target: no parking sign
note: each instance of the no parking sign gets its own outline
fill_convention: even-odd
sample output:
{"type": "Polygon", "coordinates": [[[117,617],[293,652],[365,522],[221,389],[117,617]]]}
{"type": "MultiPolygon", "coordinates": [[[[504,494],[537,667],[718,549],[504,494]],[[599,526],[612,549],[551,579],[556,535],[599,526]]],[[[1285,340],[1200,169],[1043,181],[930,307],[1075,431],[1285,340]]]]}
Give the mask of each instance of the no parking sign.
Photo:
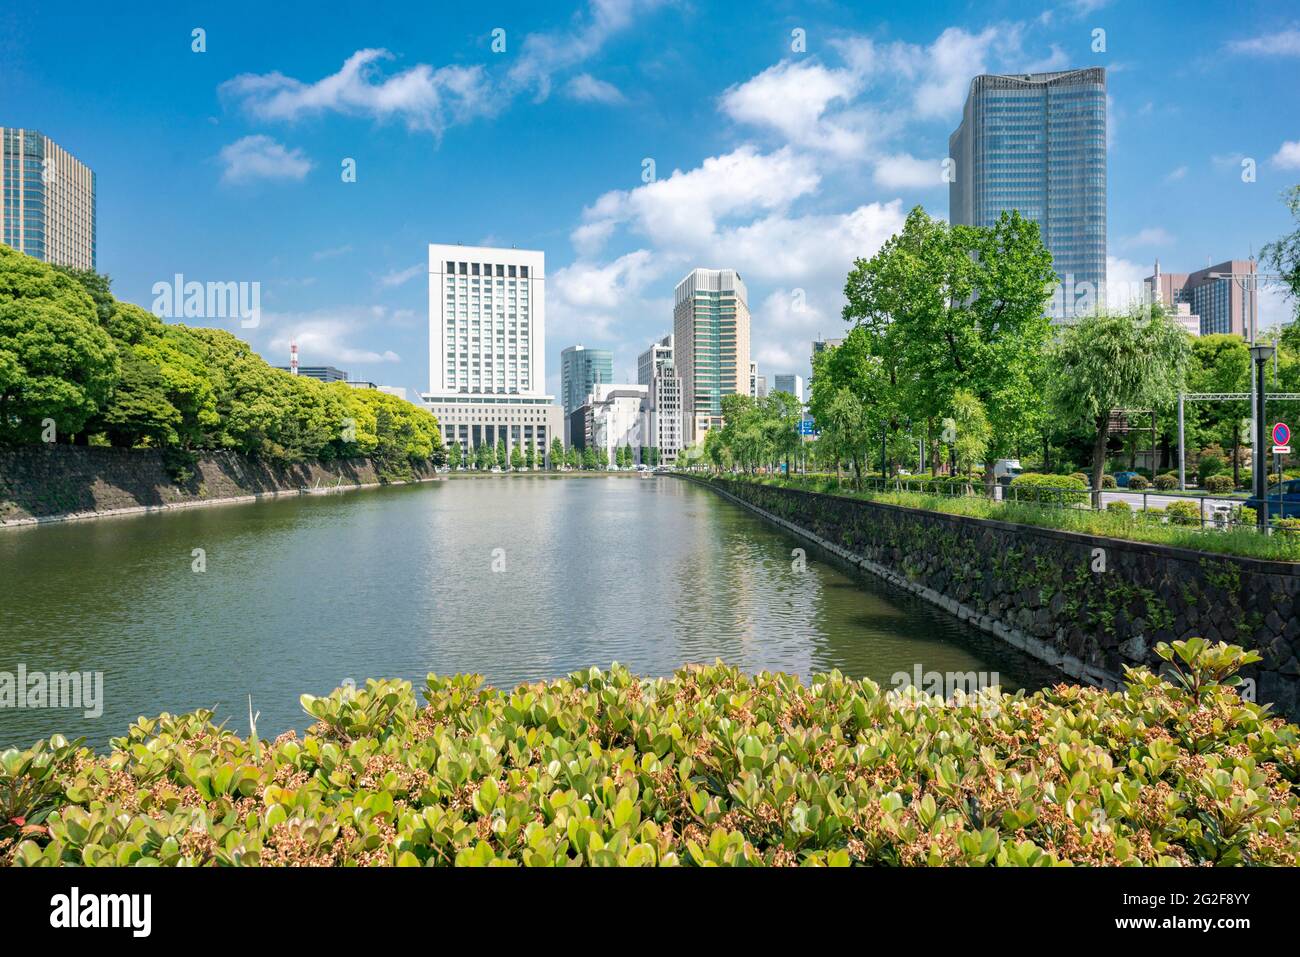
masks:
{"type": "Polygon", "coordinates": [[[1276,454],[1288,454],[1290,450],[1289,444],[1291,436],[1291,431],[1288,425],[1282,422],[1278,422],[1273,426],[1272,433],[1272,437],[1274,445],[1273,452],[1276,454]]]}

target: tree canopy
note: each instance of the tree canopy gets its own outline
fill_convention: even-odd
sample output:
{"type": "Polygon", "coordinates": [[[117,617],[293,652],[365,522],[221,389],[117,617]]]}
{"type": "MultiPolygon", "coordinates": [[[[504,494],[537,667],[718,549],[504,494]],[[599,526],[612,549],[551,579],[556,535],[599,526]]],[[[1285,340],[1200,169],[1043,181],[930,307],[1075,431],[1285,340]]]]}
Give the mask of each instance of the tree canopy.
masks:
{"type": "Polygon", "coordinates": [[[383,475],[408,474],[411,463],[442,459],[445,454],[437,421],[429,412],[387,393],[314,380],[271,367],[246,343],[224,330],[165,323],[141,307],[112,298],[107,277],[91,272],[54,267],[0,245],[0,444],[17,445],[48,441],[50,421],[56,442],[102,442],[121,447],[228,449],[277,461],[367,456],[376,460],[383,475]]]}

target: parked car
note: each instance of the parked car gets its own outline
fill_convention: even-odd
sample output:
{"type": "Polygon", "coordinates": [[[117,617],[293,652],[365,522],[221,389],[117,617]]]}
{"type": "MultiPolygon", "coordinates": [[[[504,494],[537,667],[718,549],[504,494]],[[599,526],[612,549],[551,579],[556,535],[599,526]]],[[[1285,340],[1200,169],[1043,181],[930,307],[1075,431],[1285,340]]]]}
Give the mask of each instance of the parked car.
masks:
{"type": "Polygon", "coordinates": [[[1127,488],[1131,479],[1135,476],[1141,474],[1134,471],[1115,472],[1113,476],[1118,487],[1123,488],[1127,488]]]}
{"type": "MultiPolygon", "coordinates": [[[[1269,519],[1288,518],[1300,518],[1300,480],[1289,480],[1281,483],[1280,488],[1267,494],[1267,510],[1269,519]]],[[[1265,505],[1259,496],[1252,496],[1244,503],[1244,507],[1253,509],[1258,513],[1265,505]]]]}

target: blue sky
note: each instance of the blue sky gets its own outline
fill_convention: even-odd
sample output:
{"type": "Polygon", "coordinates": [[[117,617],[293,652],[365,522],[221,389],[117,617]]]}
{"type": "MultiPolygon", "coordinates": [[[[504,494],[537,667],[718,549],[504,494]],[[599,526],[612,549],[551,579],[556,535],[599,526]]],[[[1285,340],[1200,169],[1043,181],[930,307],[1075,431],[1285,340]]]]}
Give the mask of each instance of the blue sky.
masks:
{"type": "MultiPolygon", "coordinates": [[[[117,296],[150,307],[153,284],[181,272],[187,280],[261,282],[263,314],[256,330],[218,319],[276,363],[287,362],[288,340],[298,338],[304,364],[333,364],[381,384],[427,389],[427,242],[459,242],[543,249],[547,258],[547,390],[558,393],[558,353],[573,342],[614,349],[616,376],[635,380],[635,354],[670,329],[672,287],[694,265],[738,268],[749,285],[754,352],[764,373],[806,372],[811,337],[839,334],[842,281],[855,256],[872,254],[915,204],[946,217],[948,195],[938,169],[973,74],[1105,65],[1109,71],[1109,244],[1112,287],[1147,274],[1156,255],[1167,272],[1248,254],[1289,228],[1279,191],[1300,179],[1300,10],[1285,3],[1207,3],[1067,2],[1046,6],[982,0],[976,3],[698,2],[607,0],[575,4],[265,3],[111,5],[73,1],[52,8],[15,3],[0,12],[0,125],[40,128],[98,173],[99,269],[112,275],[117,296]],[[343,159],[356,160],[357,182],[342,182],[343,159]],[[192,52],[193,29],[205,30],[206,53],[192,52]],[[1242,182],[1242,159],[1255,161],[1256,180],[1242,182]],[[804,30],[805,50],[792,50],[794,30],[804,30]],[[655,182],[643,182],[646,159],[654,160],[655,182]],[[492,50],[497,29],[504,30],[505,51],[492,50]]],[[[1287,312],[1275,294],[1263,302],[1264,325],[1287,312]]]]}

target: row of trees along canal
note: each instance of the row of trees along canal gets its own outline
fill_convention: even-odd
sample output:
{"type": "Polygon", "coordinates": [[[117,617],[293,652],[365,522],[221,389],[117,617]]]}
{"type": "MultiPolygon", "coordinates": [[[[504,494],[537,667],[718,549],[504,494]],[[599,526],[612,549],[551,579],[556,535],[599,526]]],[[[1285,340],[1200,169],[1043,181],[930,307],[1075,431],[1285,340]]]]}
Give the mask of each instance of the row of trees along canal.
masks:
{"type": "MultiPolygon", "coordinates": [[[[1161,470],[1174,467],[1177,392],[1248,392],[1251,386],[1248,344],[1237,335],[1189,336],[1161,307],[1135,303],[1123,311],[1098,310],[1055,328],[1044,310],[1057,278],[1036,224],[1010,212],[991,227],[951,226],[917,208],[873,257],[857,261],[846,282],[844,316],[851,328],[842,344],[815,356],[809,405],[821,436],[803,452],[826,467],[847,466],[858,484],[865,470],[916,467],[923,447],[929,469],[963,472],[983,461],[985,484],[992,486],[994,462],[1000,458],[1034,459],[1040,470],[1070,472],[1087,462],[1091,487],[1101,488],[1109,454],[1134,456],[1139,433],[1112,435],[1111,411],[1139,408],[1156,412],[1156,464],[1161,470]],[[1128,448],[1110,448],[1117,439],[1128,448]]],[[[705,435],[702,457],[716,468],[772,466],[800,453],[797,402],[778,392],[764,400],[735,395],[724,399],[725,427],[705,435]]],[[[1242,420],[1250,415],[1248,401],[1192,406],[1186,429],[1189,448],[1229,460],[1239,485],[1244,454],[1242,420]]],[[[1281,329],[1270,391],[1300,391],[1300,326],[1293,322],[1281,329]]],[[[1264,259],[1290,287],[1292,304],[1300,303],[1300,231],[1265,247],[1264,259]]],[[[1300,221],[1300,185],[1285,196],[1293,216],[1300,221]]],[[[1270,417],[1289,411],[1270,403],[1270,417]]]]}
{"type": "Polygon", "coordinates": [[[51,442],[158,448],[176,477],[186,474],[197,450],[231,450],[277,463],[369,456],[386,479],[409,477],[412,463],[444,460],[445,453],[437,420],[427,411],[386,393],[298,376],[271,367],[244,342],[224,330],[164,323],[148,311],[113,298],[107,276],[48,265],[0,244],[0,447],[51,442]]]}

